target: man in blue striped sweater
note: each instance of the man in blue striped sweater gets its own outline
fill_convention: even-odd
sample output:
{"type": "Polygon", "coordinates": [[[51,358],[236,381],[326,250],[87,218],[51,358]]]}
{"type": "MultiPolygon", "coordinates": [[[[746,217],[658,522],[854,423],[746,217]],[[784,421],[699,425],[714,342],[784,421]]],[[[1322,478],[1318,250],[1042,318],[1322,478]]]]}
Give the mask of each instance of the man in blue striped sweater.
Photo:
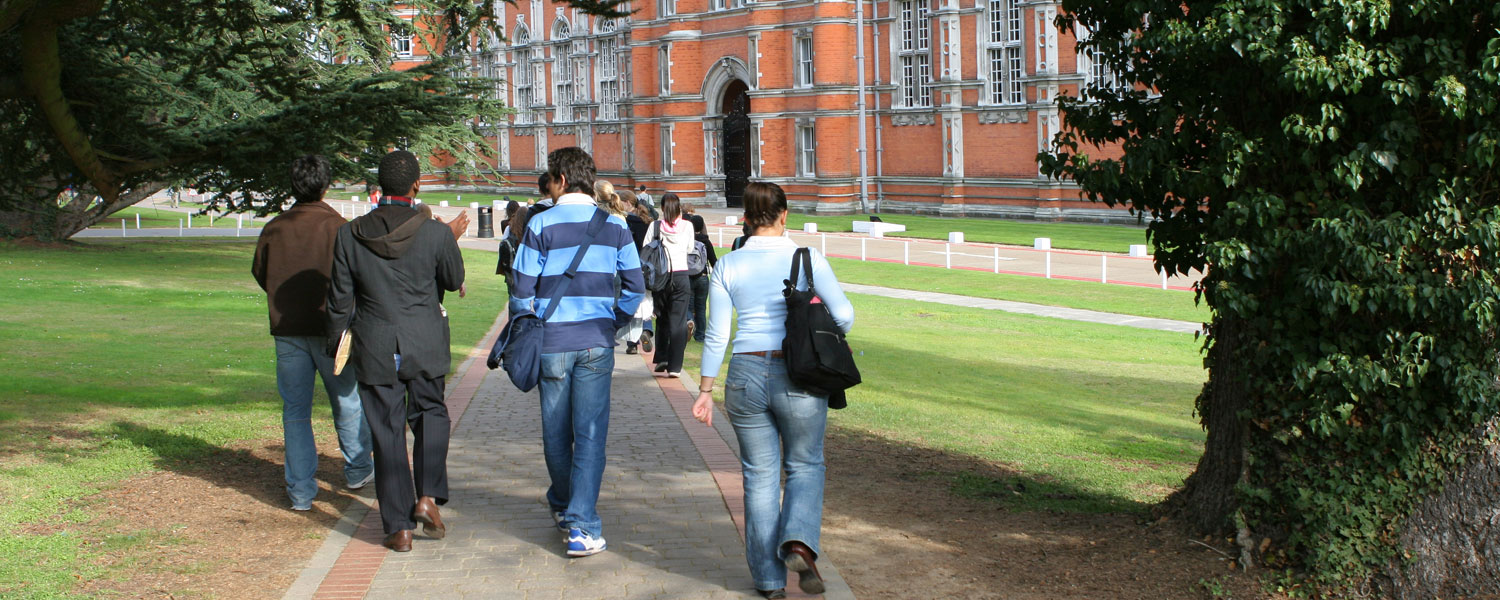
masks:
{"type": "Polygon", "coordinates": [[[516,253],[510,309],[514,315],[526,310],[542,315],[559,287],[575,254],[586,247],[585,255],[553,314],[544,325],[540,389],[545,459],[551,482],[547,496],[557,528],[566,532],[567,556],[576,557],[594,555],[606,549],[596,505],[602,480],[609,415],[615,331],[630,320],[643,297],[644,289],[638,254],[625,221],[611,215],[602,230],[590,240],[586,230],[597,209],[592,194],[596,172],[592,158],[579,147],[567,147],[549,153],[549,175],[564,191],[552,208],[533,217],[526,226],[516,253]]]}

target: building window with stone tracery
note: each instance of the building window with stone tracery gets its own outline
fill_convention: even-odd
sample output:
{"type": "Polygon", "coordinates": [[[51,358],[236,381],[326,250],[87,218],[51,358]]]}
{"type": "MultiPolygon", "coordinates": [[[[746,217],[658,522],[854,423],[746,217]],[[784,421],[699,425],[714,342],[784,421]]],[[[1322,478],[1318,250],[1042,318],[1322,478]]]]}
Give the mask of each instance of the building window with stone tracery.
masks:
{"type": "Polygon", "coordinates": [[[797,125],[797,173],[799,177],[816,177],[816,159],[815,152],[816,144],[815,129],[813,125],[797,125]]]}
{"type": "Polygon", "coordinates": [[[933,83],[931,68],[930,33],[931,18],[929,0],[898,0],[897,5],[898,15],[897,59],[900,106],[910,108],[932,106],[931,87],[933,83]]]}
{"type": "Polygon", "coordinates": [[[1025,104],[1025,98],[1022,80],[1024,76],[1022,17],[1021,0],[988,0],[988,34],[985,41],[987,76],[987,104],[1025,104]]]}
{"type": "MultiPolygon", "coordinates": [[[[599,79],[597,97],[599,104],[599,119],[604,120],[618,120],[618,104],[621,90],[618,48],[618,42],[616,37],[600,37],[597,43],[598,53],[598,75],[599,79]]],[[[612,33],[615,29],[613,21],[609,21],[600,29],[605,33],[612,33]]]]}
{"type": "Polygon", "coordinates": [[[534,122],[534,116],[532,107],[536,104],[535,97],[535,82],[533,66],[533,50],[529,45],[530,41],[529,34],[524,25],[518,27],[513,39],[513,44],[516,66],[514,92],[514,106],[517,110],[515,123],[520,124],[530,124],[534,122]]]}
{"type": "Polygon", "coordinates": [[[801,88],[811,87],[814,83],[813,40],[810,32],[801,34],[794,38],[795,86],[801,88]]]}
{"type": "Polygon", "coordinates": [[[660,126],[661,174],[669,176],[672,175],[674,162],[673,157],[672,125],[668,124],[664,124],[660,126]]]}
{"type": "Polygon", "coordinates": [[[573,65],[571,43],[567,40],[570,36],[570,28],[565,21],[559,20],[554,27],[553,40],[560,40],[555,46],[553,66],[554,102],[556,111],[553,122],[566,122],[571,121],[574,98],[574,75],[570,72],[573,65]]]}
{"type": "Polygon", "coordinates": [[[659,95],[668,97],[671,93],[671,75],[670,68],[671,64],[670,57],[670,44],[662,44],[658,50],[658,65],[659,87],[659,95]]]}
{"type": "Polygon", "coordinates": [[[390,41],[395,57],[405,58],[413,56],[413,51],[412,47],[413,37],[412,31],[409,23],[403,21],[402,24],[393,26],[390,31],[390,41]]]}

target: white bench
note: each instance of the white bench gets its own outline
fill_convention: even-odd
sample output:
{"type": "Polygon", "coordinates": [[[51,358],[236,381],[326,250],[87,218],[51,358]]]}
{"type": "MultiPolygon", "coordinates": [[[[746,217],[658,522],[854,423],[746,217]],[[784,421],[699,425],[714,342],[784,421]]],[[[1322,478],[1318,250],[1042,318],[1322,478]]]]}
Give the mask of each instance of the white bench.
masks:
{"type": "Polygon", "coordinates": [[[854,232],[859,233],[868,233],[879,232],[882,234],[893,232],[902,232],[906,231],[905,226],[892,223],[865,221],[853,221],[852,227],[854,232]]]}

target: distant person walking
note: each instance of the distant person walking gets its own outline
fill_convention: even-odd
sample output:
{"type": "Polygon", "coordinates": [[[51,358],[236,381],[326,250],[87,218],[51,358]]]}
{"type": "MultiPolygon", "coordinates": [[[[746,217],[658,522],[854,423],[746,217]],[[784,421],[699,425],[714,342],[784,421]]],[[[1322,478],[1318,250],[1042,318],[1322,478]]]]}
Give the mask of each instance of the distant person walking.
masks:
{"type": "MultiPolygon", "coordinates": [[[[636,354],[640,351],[649,352],[653,351],[653,333],[651,329],[651,322],[655,313],[653,294],[646,293],[629,324],[621,328],[617,335],[617,342],[624,342],[626,346],[626,354],[636,354]]],[[[649,210],[633,194],[625,198],[631,203],[631,209],[625,219],[631,234],[634,245],[638,253],[642,249],[645,236],[652,221],[649,210]]]]}
{"type": "Polygon", "coordinates": [[[327,321],[326,309],[335,238],[345,219],[323,199],[330,185],[330,166],[323,156],[309,155],[296,159],[291,166],[291,187],[297,203],[267,223],[258,237],[252,268],[254,278],[267,295],[271,333],[275,340],[277,387],[283,401],[284,475],[292,510],[309,511],[318,488],[315,478],[318,456],[311,420],[315,376],[320,376],[329,398],[344,464],[344,475],[348,489],[361,489],[375,479],[371,455],[371,436],[356,388],[356,368],[350,367],[334,376],[333,359],[323,350],[327,321]]]}
{"type": "MultiPolygon", "coordinates": [[[[787,570],[798,572],[802,591],[819,595],[825,589],[815,563],[819,553],[825,469],[823,451],[828,405],[828,397],[810,394],[790,382],[781,348],[785,335],[786,303],[782,293],[797,245],[783,236],[788,208],[783,190],[774,184],[754,182],[744,190],[745,222],[755,229],[742,248],[723,257],[712,276],[710,291],[710,317],[697,399],[691,410],[698,420],[712,426],[714,384],[727,344],[733,318],[738,326],[725,383],[725,408],[741,448],[746,516],[746,556],[756,589],[766,598],[784,597],[787,570]],[[780,483],[785,471],[785,489],[780,483]]],[[[820,300],[827,306],[838,325],[847,332],[852,326],[855,314],[824,256],[812,249],[812,281],[820,300]]]]}
{"type": "Polygon", "coordinates": [[[530,311],[542,316],[563,282],[572,258],[580,251],[585,254],[563,296],[556,300],[559,307],[543,326],[540,395],[544,456],[551,484],[546,495],[556,526],[566,532],[565,551],[569,557],[589,556],[606,550],[602,520],[596,508],[602,482],[609,420],[610,392],[614,362],[613,341],[616,331],[629,320],[645,290],[638,255],[624,220],[610,215],[599,232],[590,238],[587,229],[600,211],[593,196],[596,169],[592,158],[581,148],[569,147],[550,152],[547,163],[554,187],[562,192],[553,208],[534,216],[527,224],[514,266],[515,284],[510,302],[511,315],[530,311]],[[619,292],[614,291],[616,276],[621,280],[619,292]]]}
{"type": "Polygon", "coordinates": [[[651,195],[647,193],[645,184],[639,184],[637,190],[636,195],[640,203],[646,207],[653,220],[659,218],[659,213],[656,205],[651,195]]]}
{"type": "Polygon", "coordinates": [[[689,273],[691,295],[690,330],[691,337],[699,343],[705,341],[707,322],[706,310],[710,281],[711,271],[717,264],[716,252],[711,239],[707,235],[706,224],[703,218],[695,213],[691,206],[686,206],[684,218],[692,224],[694,233],[695,251],[701,243],[701,250],[704,254],[703,259],[706,263],[706,268],[700,271],[689,273]]]}
{"type": "Polygon", "coordinates": [[[400,552],[410,551],[415,523],[422,522],[426,535],[442,539],[447,532],[438,507],[448,502],[447,460],[450,420],[444,400],[445,377],[451,365],[448,317],[441,303],[445,291],[462,291],[465,269],[456,240],[463,230],[431,219],[427,206],[413,206],[420,174],[417,156],[407,151],[394,151],[381,158],[378,175],[383,194],[378,208],[340,228],[334,248],[334,265],[329,296],[329,343],[332,347],[347,328],[354,339],[349,362],[357,369],[360,393],[375,445],[377,499],[388,548],[400,552]],[[406,451],[406,428],[409,424],[415,440],[411,463],[415,470],[415,486],[406,451]]]}
{"type": "Polygon", "coordinates": [[[692,225],[682,217],[681,202],[675,193],[667,192],[662,199],[662,219],[654,222],[646,238],[647,243],[660,238],[667,254],[671,272],[665,289],[655,293],[654,297],[657,319],[655,330],[656,334],[655,372],[664,372],[672,379],[680,376],[688,336],[687,317],[692,300],[688,269],[688,255],[694,245],[692,225]]]}

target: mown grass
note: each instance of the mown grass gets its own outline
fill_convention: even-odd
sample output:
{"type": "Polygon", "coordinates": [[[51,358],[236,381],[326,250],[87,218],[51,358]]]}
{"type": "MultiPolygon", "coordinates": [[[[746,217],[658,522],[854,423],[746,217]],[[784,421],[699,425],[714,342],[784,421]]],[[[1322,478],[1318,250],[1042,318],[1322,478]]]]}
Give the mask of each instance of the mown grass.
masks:
{"type": "MultiPolygon", "coordinates": [[[[0,597],[68,597],[77,580],[106,575],[92,558],[102,552],[132,547],[127,541],[76,528],[92,519],[86,498],[129,477],[148,474],[174,462],[193,461],[237,441],[280,437],[280,400],[275,387],[273,343],[268,331],[264,294],[249,276],[253,243],[182,240],[166,242],[98,242],[51,248],[22,247],[0,241],[0,337],[7,345],[0,362],[0,486],[0,578],[0,597]]],[[[489,327],[502,305],[503,286],[498,278],[485,276],[493,255],[466,251],[473,275],[466,300],[450,295],[445,304],[449,310],[455,368],[489,327]]],[[[331,430],[328,411],[314,410],[315,426],[322,436],[331,430]]],[[[318,385],[316,406],[327,406],[318,385]]]]}
{"type": "MultiPolygon", "coordinates": [[[[997,479],[970,473],[939,473],[935,482],[961,494],[990,499],[1016,509],[1092,512],[1139,511],[1179,487],[1201,453],[1203,433],[1193,416],[1193,401],[1205,378],[1196,340],[1190,335],[1084,323],[851,294],[857,317],[850,341],[865,382],[849,391],[849,408],[831,413],[830,427],[898,443],[932,448],[1009,468],[1015,476],[997,479]]],[[[696,378],[701,362],[701,343],[689,343],[687,369],[696,378]]],[[[726,361],[716,393],[721,403],[726,361]]]]}
{"type": "MultiPolygon", "coordinates": [[[[132,230],[137,229],[137,215],[139,215],[139,227],[143,229],[148,228],[177,228],[180,224],[185,227],[202,228],[210,227],[233,228],[237,225],[236,216],[203,215],[182,211],[168,210],[147,205],[138,205],[115,212],[89,228],[94,229],[119,229],[124,219],[126,229],[132,230]]],[[[244,227],[261,227],[269,218],[254,220],[250,215],[245,215],[244,227]]]]}
{"type": "MultiPolygon", "coordinates": [[[[991,219],[935,217],[901,214],[878,214],[883,221],[906,226],[906,231],[889,233],[887,237],[905,237],[947,240],[949,232],[964,232],[966,241],[1027,246],[1032,246],[1035,238],[1050,238],[1053,248],[1125,253],[1131,244],[1147,244],[1145,228],[1127,226],[1037,222],[991,219]]],[[[788,218],[788,229],[801,230],[807,222],[817,223],[819,231],[834,232],[852,232],[852,221],[867,221],[870,215],[854,215],[819,217],[792,213],[788,218]]]]}

